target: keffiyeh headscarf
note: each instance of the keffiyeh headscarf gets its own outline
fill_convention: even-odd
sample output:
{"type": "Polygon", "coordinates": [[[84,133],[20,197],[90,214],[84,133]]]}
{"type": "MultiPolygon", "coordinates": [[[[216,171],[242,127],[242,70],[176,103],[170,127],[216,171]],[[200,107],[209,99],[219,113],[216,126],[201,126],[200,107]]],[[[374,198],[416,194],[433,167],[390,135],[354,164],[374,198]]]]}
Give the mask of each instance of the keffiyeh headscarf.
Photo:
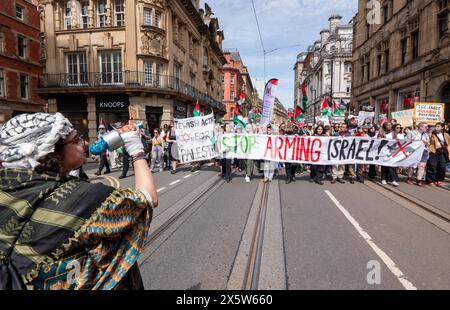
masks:
{"type": "Polygon", "coordinates": [[[4,124],[0,129],[0,162],[3,167],[12,168],[22,168],[33,169],[39,165],[38,160],[44,156],[54,151],[55,145],[61,138],[65,139],[74,129],[69,120],[60,113],[53,114],[41,113],[33,114],[22,114],[11,119],[4,124]]]}

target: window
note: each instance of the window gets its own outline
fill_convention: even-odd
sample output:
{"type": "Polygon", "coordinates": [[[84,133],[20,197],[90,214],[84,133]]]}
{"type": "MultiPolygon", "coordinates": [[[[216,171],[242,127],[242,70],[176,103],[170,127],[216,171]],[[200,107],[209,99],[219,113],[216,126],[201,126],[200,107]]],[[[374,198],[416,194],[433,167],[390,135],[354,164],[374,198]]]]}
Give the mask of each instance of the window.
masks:
{"type": "Polygon", "coordinates": [[[115,0],[115,25],[118,26],[124,26],[124,5],[123,1],[125,0],[115,0]]]}
{"type": "Polygon", "coordinates": [[[381,63],[382,59],[381,54],[378,54],[377,57],[377,76],[380,76],[381,74],[381,63]]]}
{"type": "Polygon", "coordinates": [[[24,8],[22,6],[18,5],[15,6],[16,12],[16,17],[21,20],[25,19],[24,18],[24,8]]]}
{"type": "Polygon", "coordinates": [[[230,80],[230,84],[233,85],[234,85],[235,81],[235,79],[234,75],[232,76],[231,76],[230,80]]]}
{"type": "Polygon", "coordinates": [[[17,36],[18,44],[18,56],[21,58],[25,58],[26,56],[26,41],[25,37],[24,37],[20,35],[17,36]]]}
{"type": "Polygon", "coordinates": [[[347,94],[350,94],[351,92],[351,81],[347,80],[346,90],[347,94]]]}
{"type": "Polygon", "coordinates": [[[2,70],[0,70],[0,97],[5,97],[6,93],[5,90],[5,84],[4,71],[2,70]]]}
{"type": "Polygon", "coordinates": [[[4,33],[0,32],[0,51],[1,55],[3,53],[5,53],[5,37],[4,33]]]}
{"type": "Polygon", "coordinates": [[[389,50],[390,49],[385,50],[384,54],[385,56],[385,71],[386,73],[389,72],[389,66],[390,64],[389,59],[390,55],[389,50]]]}
{"type": "Polygon", "coordinates": [[[28,76],[23,74],[20,74],[20,93],[21,99],[28,99],[28,76]]]}
{"type": "Polygon", "coordinates": [[[369,60],[366,64],[367,68],[367,81],[369,81],[371,77],[371,69],[370,62],[369,60]]]}
{"type": "Polygon", "coordinates": [[[153,86],[153,62],[151,61],[148,61],[144,62],[144,81],[145,85],[148,85],[153,86]]]}
{"type": "Polygon", "coordinates": [[[86,53],[71,53],[66,55],[66,60],[68,77],[68,81],[69,85],[80,85],[87,84],[87,72],[86,53]]]}
{"type": "Polygon", "coordinates": [[[233,101],[235,100],[235,96],[234,91],[231,91],[230,96],[230,100],[233,101]]]}
{"type": "Polygon", "coordinates": [[[99,53],[100,61],[100,67],[102,82],[104,84],[122,84],[122,72],[121,51],[103,51],[99,53]]]}
{"type": "Polygon", "coordinates": [[[162,24],[162,16],[161,12],[157,11],[155,11],[155,26],[159,28],[161,28],[162,24]]]}
{"type": "Polygon", "coordinates": [[[106,24],[106,13],[105,4],[105,0],[98,0],[97,11],[97,26],[100,27],[104,27],[106,24]]]}
{"type": "Polygon", "coordinates": [[[401,63],[402,65],[406,63],[407,49],[407,40],[406,38],[402,40],[401,41],[401,63]]]}
{"type": "Polygon", "coordinates": [[[417,31],[413,33],[412,33],[411,37],[412,41],[412,59],[415,60],[418,58],[419,54],[419,32],[417,31]]]}
{"type": "Polygon", "coordinates": [[[352,63],[348,62],[346,62],[344,66],[345,68],[345,73],[351,73],[352,71],[352,63]]]}
{"type": "Polygon", "coordinates": [[[174,66],[175,85],[176,90],[180,90],[180,83],[182,67],[180,64],[175,63],[174,66]]]}
{"type": "Polygon", "coordinates": [[[152,24],[152,10],[148,8],[144,8],[144,25],[148,25],[151,26],[152,24]]]}
{"type": "Polygon", "coordinates": [[[439,29],[439,33],[441,38],[448,32],[449,14],[448,10],[441,15],[438,15],[439,29]]]}
{"type": "Polygon", "coordinates": [[[163,71],[163,64],[156,64],[156,75],[155,86],[157,87],[161,87],[161,82],[163,71]]]}
{"type": "Polygon", "coordinates": [[[389,14],[388,5],[387,5],[383,7],[383,21],[385,25],[388,22],[389,18],[389,14]]]}
{"type": "Polygon", "coordinates": [[[72,24],[72,3],[71,1],[67,1],[65,5],[64,22],[64,29],[69,30],[71,30],[72,24]]]}
{"type": "Polygon", "coordinates": [[[221,77],[222,83],[223,84],[225,79],[224,75],[223,73],[221,77]]]}
{"type": "Polygon", "coordinates": [[[81,27],[84,28],[88,28],[88,15],[89,3],[88,1],[85,1],[81,2],[81,27]]]}

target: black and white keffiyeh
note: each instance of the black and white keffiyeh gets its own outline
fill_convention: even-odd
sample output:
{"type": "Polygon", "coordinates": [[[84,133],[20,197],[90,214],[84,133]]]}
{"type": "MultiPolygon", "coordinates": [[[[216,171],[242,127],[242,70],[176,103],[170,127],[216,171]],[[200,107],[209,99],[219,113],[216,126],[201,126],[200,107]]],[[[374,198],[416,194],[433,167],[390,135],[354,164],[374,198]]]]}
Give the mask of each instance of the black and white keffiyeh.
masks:
{"type": "Polygon", "coordinates": [[[34,168],[39,165],[38,160],[44,156],[54,151],[54,148],[59,139],[65,139],[74,129],[69,120],[60,113],[51,114],[43,113],[36,113],[34,114],[22,114],[15,117],[6,122],[0,129],[0,162],[3,167],[12,168],[34,168]]]}

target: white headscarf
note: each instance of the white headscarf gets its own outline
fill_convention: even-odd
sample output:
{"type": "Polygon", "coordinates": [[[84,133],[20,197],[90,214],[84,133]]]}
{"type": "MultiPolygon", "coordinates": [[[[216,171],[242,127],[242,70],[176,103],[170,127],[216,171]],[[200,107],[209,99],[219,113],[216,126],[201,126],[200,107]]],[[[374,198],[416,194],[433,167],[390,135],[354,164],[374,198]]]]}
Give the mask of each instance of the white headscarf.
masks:
{"type": "Polygon", "coordinates": [[[0,129],[0,162],[3,167],[12,168],[20,168],[33,169],[39,165],[38,160],[44,156],[54,151],[55,145],[60,139],[65,139],[74,129],[69,120],[59,113],[53,114],[39,113],[33,114],[22,114],[15,117],[6,122],[0,129]]]}

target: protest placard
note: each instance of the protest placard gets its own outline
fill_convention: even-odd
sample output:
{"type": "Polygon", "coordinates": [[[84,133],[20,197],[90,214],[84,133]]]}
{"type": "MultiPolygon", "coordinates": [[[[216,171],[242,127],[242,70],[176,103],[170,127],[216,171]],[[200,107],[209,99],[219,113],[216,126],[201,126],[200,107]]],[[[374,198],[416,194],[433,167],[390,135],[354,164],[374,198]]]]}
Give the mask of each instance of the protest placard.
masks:
{"type": "Polygon", "coordinates": [[[445,103],[437,103],[415,102],[414,115],[416,123],[424,122],[428,124],[433,125],[444,120],[445,107],[445,103]]]}
{"type": "Polygon", "coordinates": [[[368,118],[369,119],[371,124],[373,123],[374,115],[375,117],[375,112],[361,111],[360,111],[358,115],[358,126],[362,126],[365,122],[368,118]]]}
{"type": "Polygon", "coordinates": [[[330,125],[330,121],[328,117],[329,116],[317,116],[315,117],[316,123],[322,122],[324,126],[328,126],[330,125]]]}
{"type": "Polygon", "coordinates": [[[218,154],[215,149],[216,140],[214,115],[211,113],[210,115],[181,119],[175,119],[175,131],[177,140],[176,141],[178,148],[178,155],[181,163],[186,163],[211,159],[219,155],[218,154]]]}
{"type": "Polygon", "coordinates": [[[413,126],[414,110],[415,109],[407,109],[409,110],[405,110],[394,112],[392,112],[392,118],[397,120],[397,123],[404,127],[406,127],[413,126]]]}

